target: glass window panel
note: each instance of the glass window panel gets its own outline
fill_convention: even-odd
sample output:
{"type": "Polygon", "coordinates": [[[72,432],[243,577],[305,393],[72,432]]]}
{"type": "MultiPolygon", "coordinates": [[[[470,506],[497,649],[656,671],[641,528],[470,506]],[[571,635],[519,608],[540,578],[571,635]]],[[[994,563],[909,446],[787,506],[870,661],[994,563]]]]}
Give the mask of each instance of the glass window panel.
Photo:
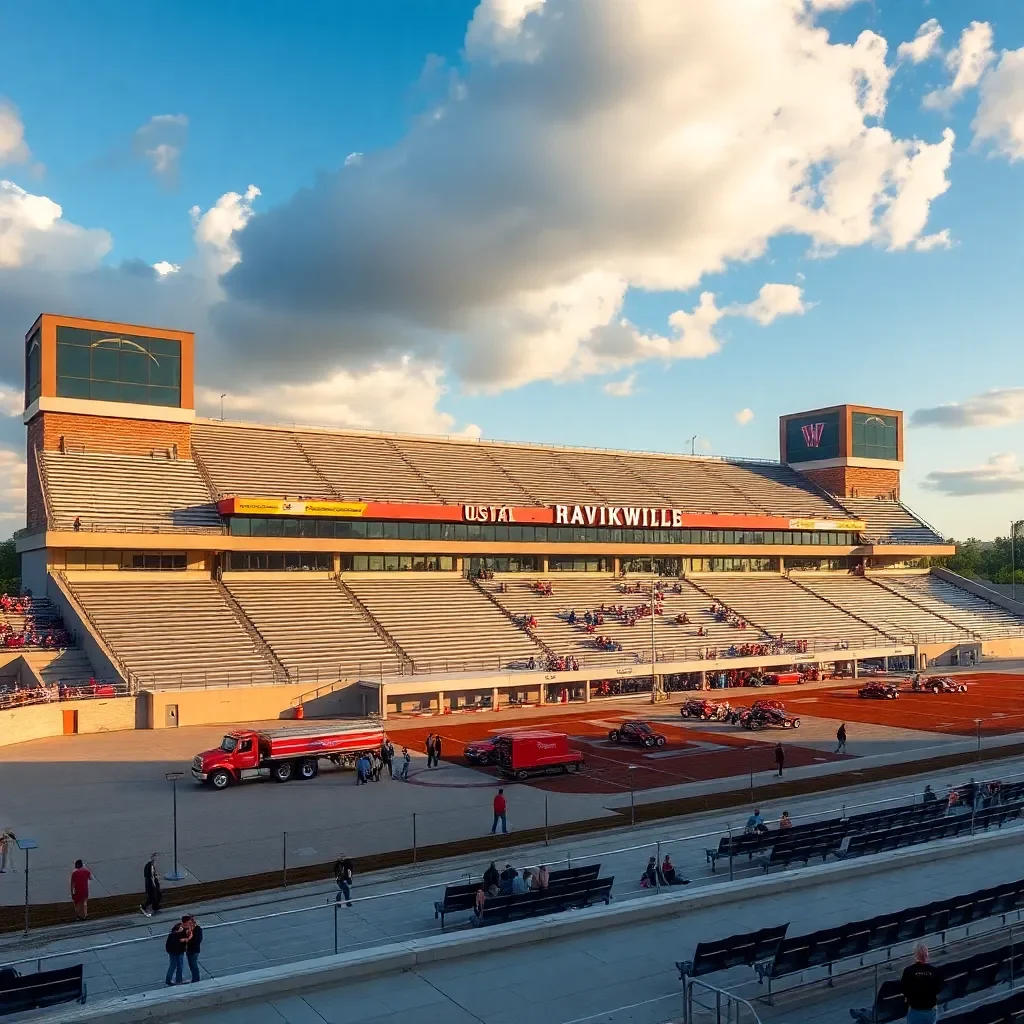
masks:
{"type": "Polygon", "coordinates": [[[432,541],[439,540],[441,539],[441,528],[442,524],[438,523],[430,523],[428,527],[428,539],[432,541]]]}
{"type": "Polygon", "coordinates": [[[467,534],[466,539],[470,541],[479,541],[481,538],[481,529],[479,524],[467,524],[466,527],[467,534]]]}
{"type": "Polygon", "coordinates": [[[353,571],[368,571],[368,555],[352,555],[352,567],[353,571]]]}
{"type": "Polygon", "coordinates": [[[428,527],[426,523],[414,523],[413,539],[419,541],[428,540],[428,527]]]}
{"type": "Polygon", "coordinates": [[[307,518],[303,518],[299,520],[298,537],[305,539],[315,538],[316,534],[316,520],[307,518]]]}
{"type": "Polygon", "coordinates": [[[283,526],[281,520],[277,518],[268,518],[266,521],[266,537],[282,537],[283,533],[283,526]]]}
{"type": "Polygon", "coordinates": [[[133,337],[133,340],[141,344],[157,357],[169,357],[180,361],[180,341],[171,339],[151,338],[133,337]]]}
{"type": "Polygon", "coordinates": [[[398,555],[399,562],[398,562],[400,570],[407,571],[411,570],[413,566],[413,556],[409,555],[398,555]]]}
{"type": "Polygon", "coordinates": [[[508,536],[508,540],[512,542],[523,541],[523,527],[513,525],[508,527],[507,526],[508,536]]]}
{"type": "Polygon", "coordinates": [[[148,354],[130,350],[122,350],[119,354],[119,361],[117,367],[117,379],[126,383],[149,384],[149,368],[151,361],[148,354]]]}
{"type": "Polygon", "coordinates": [[[77,399],[88,399],[90,396],[90,385],[88,380],[68,377],[58,377],[57,384],[57,393],[59,397],[63,397],[77,399]]]}
{"type": "Polygon", "coordinates": [[[493,540],[501,542],[507,542],[509,539],[509,526],[502,524],[491,526],[494,535],[493,540]]]}
{"type": "Polygon", "coordinates": [[[180,363],[178,359],[167,357],[157,357],[155,361],[151,359],[147,360],[148,382],[153,385],[159,385],[172,388],[178,388],[180,384],[180,363]]]}
{"type": "Polygon", "coordinates": [[[232,517],[229,521],[229,530],[231,535],[236,536],[250,536],[250,520],[246,517],[232,517]]]}
{"type": "Polygon", "coordinates": [[[267,520],[262,517],[254,517],[250,520],[251,526],[251,531],[250,535],[254,537],[267,537],[267,520]]]}
{"type": "Polygon", "coordinates": [[[57,349],[57,372],[59,376],[68,376],[86,378],[90,377],[90,349],[62,344],[58,344],[57,349]]]}
{"type": "Polygon", "coordinates": [[[56,335],[58,344],[76,345],[88,348],[92,341],[92,332],[87,329],[58,325],[56,329],[56,335]]]}
{"type": "MultiPolygon", "coordinates": [[[[149,404],[149,388],[143,384],[122,383],[116,386],[116,400],[122,402],[138,404],[149,404]]],[[[97,389],[115,387],[108,382],[98,382],[94,381],[92,387],[93,396],[96,397],[97,389]]]]}
{"type": "Polygon", "coordinates": [[[394,554],[389,554],[384,556],[384,567],[385,571],[397,571],[399,564],[399,556],[394,554]]]}
{"type": "Polygon", "coordinates": [[[466,541],[469,537],[469,533],[467,524],[454,524],[454,539],[457,541],[466,541]]]}
{"type": "Polygon", "coordinates": [[[317,526],[317,537],[323,539],[333,539],[335,536],[335,521],[331,519],[323,519],[318,521],[317,526]]]}
{"type": "Polygon", "coordinates": [[[298,520],[293,517],[285,517],[281,519],[281,536],[287,538],[296,538],[298,535],[298,520]]]}
{"type": "Polygon", "coordinates": [[[151,386],[147,390],[147,404],[169,407],[180,407],[180,392],[178,388],[156,387],[151,386]]]}
{"type": "MultiPolygon", "coordinates": [[[[368,530],[371,524],[353,519],[350,524],[350,529],[351,537],[358,539],[369,536],[368,530]]],[[[384,536],[382,526],[382,524],[376,523],[382,529],[378,536],[384,536]]]]}
{"type": "Polygon", "coordinates": [[[383,571],[384,563],[384,557],[381,555],[370,555],[368,561],[368,567],[369,571],[383,571]]]}
{"type": "Polygon", "coordinates": [[[269,571],[284,571],[284,558],[283,553],[272,553],[267,553],[266,560],[266,566],[269,571]]]}
{"type": "Polygon", "coordinates": [[[119,350],[109,346],[102,346],[91,349],[91,376],[95,380],[117,381],[119,377],[119,350]]]}
{"type": "Polygon", "coordinates": [[[402,540],[410,540],[414,539],[414,535],[413,524],[409,522],[400,522],[398,525],[398,538],[402,540]]]}
{"type": "Polygon", "coordinates": [[[545,543],[548,541],[549,535],[552,531],[546,526],[536,526],[534,529],[534,538],[537,543],[545,543]]]}
{"type": "Polygon", "coordinates": [[[452,571],[454,567],[453,556],[440,556],[439,561],[440,569],[443,571],[452,571]]]}

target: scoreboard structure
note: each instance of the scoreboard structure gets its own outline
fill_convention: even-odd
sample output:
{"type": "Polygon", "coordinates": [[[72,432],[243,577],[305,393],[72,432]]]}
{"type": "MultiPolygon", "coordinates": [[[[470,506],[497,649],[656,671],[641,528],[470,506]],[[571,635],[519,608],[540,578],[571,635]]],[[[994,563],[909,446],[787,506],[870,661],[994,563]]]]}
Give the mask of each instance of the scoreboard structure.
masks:
{"type": "Polygon", "coordinates": [[[904,426],[902,411],[854,405],[841,405],[780,416],[780,443],[781,461],[803,474],[830,493],[840,497],[884,498],[898,501],[900,494],[900,472],[903,467],[904,426]]]}

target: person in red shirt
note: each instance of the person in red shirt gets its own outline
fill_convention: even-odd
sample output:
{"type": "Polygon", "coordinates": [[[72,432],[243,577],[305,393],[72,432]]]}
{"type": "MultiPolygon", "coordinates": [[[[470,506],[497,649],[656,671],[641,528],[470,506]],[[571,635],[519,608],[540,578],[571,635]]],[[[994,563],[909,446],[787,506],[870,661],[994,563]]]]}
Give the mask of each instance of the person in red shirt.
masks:
{"type": "Polygon", "coordinates": [[[503,788],[499,788],[498,792],[493,801],[493,809],[494,815],[491,833],[495,834],[500,819],[503,834],[508,834],[506,815],[506,810],[507,806],[504,794],[503,788]]]}
{"type": "Polygon", "coordinates": [[[89,894],[89,882],[93,877],[91,871],[84,867],[83,861],[80,859],[75,861],[75,867],[70,876],[70,892],[77,920],[85,920],[87,916],[87,905],[89,894]]]}

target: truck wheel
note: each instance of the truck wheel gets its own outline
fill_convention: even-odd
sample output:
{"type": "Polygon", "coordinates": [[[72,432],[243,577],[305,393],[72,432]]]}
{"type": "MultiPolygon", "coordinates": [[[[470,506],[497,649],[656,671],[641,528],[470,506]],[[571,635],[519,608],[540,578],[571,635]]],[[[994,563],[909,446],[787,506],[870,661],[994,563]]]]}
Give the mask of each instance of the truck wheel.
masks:
{"type": "Polygon", "coordinates": [[[514,773],[514,777],[518,780],[523,781],[527,779],[529,774],[524,770],[520,770],[514,773]]]}
{"type": "Polygon", "coordinates": [[[579,771],[581,766],[580,762],[571,762],[565,766],[568,773],[575,773],[579,771]]]}
{"type": "Polygon", "coordinates": [[[318,762],[314,759],[304,759],[299,766],[299,778],[303,780],[307,780],[315,778],[318,773],[318,762]]]}
{"type": "Polygon", "coordinates": [[[222,790],[227,788],[231,782],[231,777],[229,773],[222,769],[211,774],[208,780],[208,784],[215,790],[222,790]]]}
{"type": "Polygon", "coordinates": [[[290,781],[293,775],[294,767],[291,761],[282,761],[274,765],[272,771],[272,776],[276,782],[283,783],[290,781]]]}

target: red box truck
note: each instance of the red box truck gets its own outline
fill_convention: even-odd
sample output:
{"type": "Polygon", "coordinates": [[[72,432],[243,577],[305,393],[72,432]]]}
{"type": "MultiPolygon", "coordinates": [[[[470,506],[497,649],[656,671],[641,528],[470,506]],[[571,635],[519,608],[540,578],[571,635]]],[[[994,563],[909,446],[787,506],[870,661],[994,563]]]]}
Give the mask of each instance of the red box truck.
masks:
{"type": "Polygon", "coordinates": [[[498,771],[501,775],[522,780],[534,775],[562,772],[578,772],[585,764],[582,752],[570,748],[567,734],[545,731],[527,731],[497,737],[495,742],[498,771]]]}
{"type": "Polygon", "coordinates": [[[198,781],[220,791],[235,782],[253,779],[273,778],[277,782],[286,782],[293,778],[312,779],[318,774],[320,759],[325,758],[340,766],[353,765],[361,754],[379,751],[385,738],[383,726],[373,720],[338,724],[267,730],[233,730],[225,735],[220,746],[196,755],[192,763],[192,775],[198,781]]]}

